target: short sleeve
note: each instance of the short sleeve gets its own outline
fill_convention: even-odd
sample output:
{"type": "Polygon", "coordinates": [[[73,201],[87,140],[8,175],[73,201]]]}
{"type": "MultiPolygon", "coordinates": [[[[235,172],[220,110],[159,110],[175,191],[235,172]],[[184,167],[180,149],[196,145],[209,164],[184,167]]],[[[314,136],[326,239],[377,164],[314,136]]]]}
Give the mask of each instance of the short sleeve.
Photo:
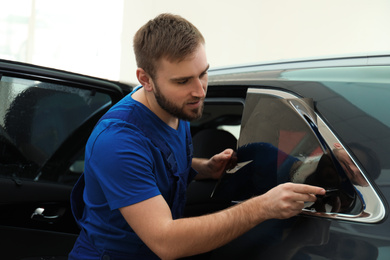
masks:
{"type": "Polygon", "coordinates": [[[106,124],[103,122],[99,125],[100,129],[96,129],[93,141],[90,145],[90,155],[85,167],[89,168],[91,176],[96,179],[100,186],[111,210],[134,204],[161,194],[158,188],[155,174],[153,172],[153,160],[150,141],[144,136],[140,132],[136,127],[122,121],[106,124]]]}

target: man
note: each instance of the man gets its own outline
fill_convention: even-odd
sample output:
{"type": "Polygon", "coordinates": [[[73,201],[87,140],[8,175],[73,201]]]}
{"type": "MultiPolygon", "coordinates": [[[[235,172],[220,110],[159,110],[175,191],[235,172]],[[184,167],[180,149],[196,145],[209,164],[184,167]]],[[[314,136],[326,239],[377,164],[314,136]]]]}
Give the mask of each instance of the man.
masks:
{"type": "Polygon", "coordinates": [[[168,14],[162,14],[141,27],[134,37],[134,49],[138,66],[137,77],[142,86],[138,88],[113,107],[100,121],[95,128],[86,146],[85,171],[84,175],[85,185],[82,202],[73,200],[76,218],[82,230],[68,259],[164,259],[172,259],[202,253],[216,248],[234,239],[264,220],[275,218],[288,218],[302,211],[304,201],[315,201],[315,194],[325,194],[322,188],[304,185],[284,184],[259,197],[254,198],[228,209],[214,214],[191,218],[181,218],[185,200],[186,186],[194,174],[193,168],[199,172],[197,178],[219,178],[231,162],[233,151],[229,149],[208,159],[192,159],[191,140],[188,121],[201,117],[207,86],[209,65],[206,58],[204,37],[193,25],[181,17],[168,14]]]}

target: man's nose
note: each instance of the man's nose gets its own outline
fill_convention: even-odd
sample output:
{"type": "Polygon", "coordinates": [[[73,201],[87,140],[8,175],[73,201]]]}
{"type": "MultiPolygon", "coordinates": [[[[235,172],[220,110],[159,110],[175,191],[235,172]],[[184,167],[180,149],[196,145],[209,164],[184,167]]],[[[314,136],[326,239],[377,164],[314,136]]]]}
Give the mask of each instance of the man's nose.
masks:
{"type": "Polygon", "coordinates": [[[196,79],[194,83],[192,95],[196,97],[203,98],[205,97],[206,93],[207,83],[204,82],[200,79],[196,79]]]}

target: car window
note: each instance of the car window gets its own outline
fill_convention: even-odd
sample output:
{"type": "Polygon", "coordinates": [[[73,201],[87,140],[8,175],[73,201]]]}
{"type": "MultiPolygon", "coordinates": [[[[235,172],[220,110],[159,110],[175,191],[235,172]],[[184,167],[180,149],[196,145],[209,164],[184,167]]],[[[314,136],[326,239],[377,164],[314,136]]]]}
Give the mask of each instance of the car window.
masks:
{"type": "Polygon", "coordinates": [[[341,135],[346,142],[364,145],[367,150],[372,150],[372,160],[367,160],[364,158],[359,158],[360,154],[356,154],[356,156],[371,177],[376,180],[377,184],[386,186],[390,179],[390,160],[388,160],[390,153],[389,145],[383,145],[388,143],[388,137],[390,133],[390,118],[388,115],[388,102],[390,91],[390,66],[385,65],[371,66],[366,66],[327,68],[315,68],[300,70],[287,70],[281,73],[280,77],[287,80],[308,82],[307,89],[310,86],[309,94],[315,98],[317,107],[328,121],[331,122],[332,128],[341,135]],[[339,113],[341,108],[344,113],[339,113]]]}
{"type": "Polygon", "coordinates": [[[383,219],[383,206],[378,206],[378,197],[371,188],[369,182],[350,156],[348,152],[315,113],[313,103],[311,99],[298,98],[289,94],[285,97],[276,95],[277,91],[269,91],[257,89],[249,89],[246,99],[237,151],[238,165],[224,179],[218,190],[219,196],[224,197],[228,196],[233,202],[239,202],[253,196],[265,193],[270,189],[282,183],[289,182],[302,183],[324,187],[328,193],[313,203],[306,203],[305,212],[319,215],[344,217],[350,220],[365,216],[375,217],[367,222],[378,221],[377,217],[383,219]],[[376,200],[368,200],[375,196],[376,200]],[[382,211],[378,212],[379,207],[382,211]]]}
{"type": "Polygon", "coordinates": [[[110,96],[99,92],[49,82],[3,76],[0,83],[0,176],[18,179],[38,180],[41,173],[41,170],[65,140],[72,134],[92,115],[111,102],[110,96]]]}
{"type": "Polygon", "coordinates": [[[255,176],[254,188],[263,192],[279,184],[290,181],[297,183],[305,183],[323,187],[332,192],[329,196],[318,200],[314,205],[306,205],[306,209],[321,212],[336,212],[356,215],[362,211],[363,207],[360,197],[356,195],[349,180],[332,156],[332,147],[328,147],[316,134],[311,123],[315,123],[310,100],[282,99],[260,94],[251,94],[247,96],[246,111],[243,116],[243,129],[241,133],[238,146],[239,161],[244,162],[252,161],[250,165],[246,166],[248,170],[262,169],[254,172],[255,176]]]}
{"type": "Polygon", "coordinates": [[[385,125],[390,126],[390,119],[387,114],[387,99],[389,90],[388,86],[389,82],[389,76],[390,66],[368,66],[366,67],[327,68],[316,68],[305,70],[286,71],[282,73],[281,77],[292,80],[314,80],[320,82],[327,87],[346,99],[354,105],[371,116],[384,123],[385,125]],[[373,99],[375,102],[375,106],[372,105],[373,99]]]}

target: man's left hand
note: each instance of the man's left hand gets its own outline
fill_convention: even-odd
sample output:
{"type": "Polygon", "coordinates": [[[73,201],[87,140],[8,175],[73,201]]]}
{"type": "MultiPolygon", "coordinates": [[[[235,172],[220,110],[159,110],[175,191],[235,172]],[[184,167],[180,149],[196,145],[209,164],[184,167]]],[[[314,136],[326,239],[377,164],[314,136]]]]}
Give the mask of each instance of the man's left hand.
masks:
{"type": "Polygon", "coordinates": [[[196,179],[207,179],[205,178],[217,179],[221,178],[225,171],[234,167],[237,163],[237,157],[232,149],[227,149],[222,152],[213,156],[209,160],[194,158],[193,161],[193,168],[198,171],[198,175],[196,179]]]}

